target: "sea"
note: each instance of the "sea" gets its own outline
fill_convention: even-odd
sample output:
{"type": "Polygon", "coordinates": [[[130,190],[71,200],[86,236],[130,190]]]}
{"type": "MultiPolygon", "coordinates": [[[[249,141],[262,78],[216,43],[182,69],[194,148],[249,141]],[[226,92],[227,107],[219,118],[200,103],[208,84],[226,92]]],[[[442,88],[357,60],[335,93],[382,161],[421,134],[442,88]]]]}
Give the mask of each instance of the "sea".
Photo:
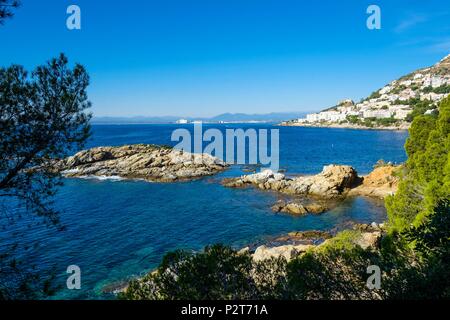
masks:
{"type": "MultiPolygon", "coordinates": [[[[246,174],[247,165],[232,165],[228,170],[216,175],[189,182],[163,183],[114,179],[64,179],[64,185],[59,188],[54,200],[54,208],[59,212],[60,224],[56,226],[50,225],[19,207],[14,213],[21,217],[9,223],[5,217],[0,218],[0,249],[15,243],[19,244],[16,254],[21,263],[44,275],[53,274],[57,289],[51,299],[112,299],[116,296],[110,292],[120,287],[132,278],[141,276],[157,267],[165,253],[179,249],[198,251],[208,245],[221,243],[238,249],[248,245],[261,243],[292,231],[313,230],[331,230],[350,222],[370,223],[383,221],[387,218],[383,201],[364,197],[349,198],[336,207],[320,215],[308,215],[299,217],[271,212],[271,206],[281,197],[277,193],[250,188],[240,189],[225,188],[220,183],[223,178],[246,174]],[[67,288],[66,281],[69,276],[66,269],[71,265],[79,266],[81,273],[81,288],[73,290],[67,288]]],[[[215,128],[223,132],[227,129],[279,129],[279,166],[287,175],[318,174],[326,164],[352,165],[360,174],[368,174],[378,160],[400,164],[406,160],[404,144],[408,136],[407,131],[366,130],[300,127],[281,127],[271,124],[237,124],[203,124],[204,129],[215,128]]],[[[182,128],[193,131],[193,125],[159,124],[92,125],[92,135],[85,148],[100,146],[116,146],[141,143],[175,145],[171,138],[173,131],[182,128]]]]}

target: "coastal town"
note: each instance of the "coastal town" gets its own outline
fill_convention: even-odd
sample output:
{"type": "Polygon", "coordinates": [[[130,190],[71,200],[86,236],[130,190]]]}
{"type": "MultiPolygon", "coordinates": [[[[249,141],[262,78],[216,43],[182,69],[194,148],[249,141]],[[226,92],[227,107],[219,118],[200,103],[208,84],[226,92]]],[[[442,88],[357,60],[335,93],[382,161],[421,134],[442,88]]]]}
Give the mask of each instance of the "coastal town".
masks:
{"type": "Polygon", "coordinates": [[[295,126],[370,127],[383,127],[391,129],[407,129],[414,116],[422,114],[431,114],[435,112],[440,101],[450,94],[450,55],[447,56],[431,67],[418,70],[391,82],[382,88],[374,92],[368,97],[357,103],[350,99],[340,101],[337,105],[317,113],[307,114],[305,118],[296,119],[284,122],[280,125],[295,126]]]}

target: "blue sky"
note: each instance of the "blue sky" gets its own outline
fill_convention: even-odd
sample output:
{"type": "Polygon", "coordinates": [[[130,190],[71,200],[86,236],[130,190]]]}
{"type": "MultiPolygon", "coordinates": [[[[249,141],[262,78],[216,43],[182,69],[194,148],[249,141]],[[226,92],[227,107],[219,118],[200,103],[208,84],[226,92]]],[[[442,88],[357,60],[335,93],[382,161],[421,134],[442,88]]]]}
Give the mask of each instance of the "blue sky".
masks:
{"type": "Polygon", "coordinates": [[[0,65],[21,64],[31,69],[62,52],[67,54],[71,62],[78,62],[86,66],[91,76],[89,95],[96,116],[159,116],[166,115],[189,116],[210,116],[226,112],[260,113],[320,110],[345,98],[360,99],[392,80],[415,69],[433,64],[450,52],[450,2],[441,0],[367,1],[361,0],[323,1],[245,0],[163,0],[155,1],[133,0],[122,1],[90,0],[22,0],[22,5],[15,17],[0,28],[0,65]],[[366,25],[366,9],[371,3],[381,7],[382,30],[367,30],[366,25]],[[66,27],[66,8],[75,3],[81,8],[81,30],[70,31],[66,27]]]}

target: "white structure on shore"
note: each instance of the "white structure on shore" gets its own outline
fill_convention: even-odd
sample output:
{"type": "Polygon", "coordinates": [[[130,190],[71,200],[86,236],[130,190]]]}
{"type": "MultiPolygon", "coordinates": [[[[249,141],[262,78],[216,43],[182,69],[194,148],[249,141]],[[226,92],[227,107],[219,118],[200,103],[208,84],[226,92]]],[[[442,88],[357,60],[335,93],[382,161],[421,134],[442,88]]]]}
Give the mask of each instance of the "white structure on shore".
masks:
{"type": "Polygon", "coordinates": [[[184,119],[180,119],[175,122],[178,124],[187,124],[190,122],[188,120],[184,119]]]}
{"type": "Polygon", "coordinates": [[[396,120],[403,121],[407,119],[408,114],[410,114],[418,103],[423,102],[432,110],[436,109],[439,102],[450,94],[450,55],[448,55],[432,67],[420,69],[392,82],[375,92],[369,97],[356,104],[351,100],[347,99],[339,102],[336,106],[317,113],[308,114],[305,118],[292,121],[294,122],[308,124],[318,124],[322,122],[329,123],[344,123],[355,118],[362,120],[367,119],[387,119],[391,118],[396,120]]]}

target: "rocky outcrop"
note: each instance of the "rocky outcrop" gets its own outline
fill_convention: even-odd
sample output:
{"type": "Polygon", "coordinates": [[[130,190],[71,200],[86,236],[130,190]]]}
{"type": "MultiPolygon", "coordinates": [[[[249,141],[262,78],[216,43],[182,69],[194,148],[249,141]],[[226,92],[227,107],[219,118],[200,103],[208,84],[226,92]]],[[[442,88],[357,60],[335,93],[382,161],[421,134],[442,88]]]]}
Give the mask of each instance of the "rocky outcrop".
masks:
{"type": "Polygon", "coordinates": [[[222,181],[223,186],[238,188],[250,186],[254,186],[263,190],[270,190],[275,191],[289,195],[294,199],[289,201],[281,200],[277,201],[272,207],[273,212],[282,212],[295,215],[316,214],[322,213],[337,205],[346,196],[366,196],[382,198],[395,193],[397,189],[399,180],[397,173],[401,167],[388,164],[384,164],[377,167],[367,176],[359,177],[355,169],[349,166],[341,165],[329,165],[324,167],[321,173],[311,176],[299,176],[290,178],[281,173],[275,173],[271,170],[267,170],[257,173],[234,178],[227,178],[222,181]]]}
{"type": "Polygon", "coordinates": [[[345,194],[348,190],[360,182],[356,170],[349,166],[341,165],[329,165],[324,167],[321,173],[313,176],[300,176],[293,178],[288,178],[283,174],[274,172],[270,170],[265,170],[259,173],[249,175],[245,175],[238,178],[229,178],[223,180],[223,185],[229,187],[244,187],[249,185],[253,185],[264,190],[273,190],[289,194],[311,196],[329,199],[335,198],[345,194]]]}
{"type": "Polygon", "coordinates": [[[323,204],[315,203],[304,204],[294,201],[290,202],[286,202],[282,200],[280,200],[272,206],[272,211],[277,212],[283,212],[292,214],[296,215],[315,214],[319,214],[327,210],[327,206],[323,204]]]}
{"type": "MultiPolygon", "coordinates": [[[[336,239],[328,232],[311,230],[313,231],[301,231],[288,233],[288,235],[277,238],[276,241],[285,241],[294,242],[294,244],[286,244],[275,246],[262,245],[256,248],[252,256],[255,261],[259,261],[267,259],[283,257],[288,261],[300,256],[309,250],[313,250],[320,249],[327,246],[336,239]],[[313,239],[317,239],[321,240],[319,244],[311,244],[313,239]],[[305,243],[295,244],[295,241],[301,241],[305,243]]],[[[371,223],[373,224],[354,224],[352,229],[355,234],[350,240],[353,245],[358,246],[364,249],[371,249],[375,250],[379,248],[380,242],[385,231],[383,224],[371,223]]],[[[245,252],[249,251],[248,246],[239,252],[245,252]]]]}
{"type": "Polygon", "coordinates": [[[140,144],[117,147],[99,147],[82,151],[66,159],[59,161],[55,164],[55,168],[67,177],[83,177],[90,176],[107,178],[110,177],[118,177],[132,179],[142,179],[150,181],[170,182],[188,180],[210,175],[220,172],[226,169],[226,165],[223,161],[208,154],[194,154],[178,150],[163,146],[140,144]]]}
{"type": "Polygon", "coordinates": [[[284,257],[288,261],[300,255],[310,249],[314,248],[314,245],[305,245],[302,244],[298,245],[286,245],[274,247],[267,247],[264,245],[258,247],[253,254],[253,260],[256,261],[267,260],[265,259],[284,257]]]}
{"type": "Polygon", "coordinates": [[[387,165],[375,168],[369,175],[362,177],[362,183],[355,188],[350,191],[348,195],[358,195],[376,197],[383,198],[389,195],[394,194],[397,190],[399,178],[396,174],[399,170],[400,166],[387,165]]]}
{"type": "Polygon", "coordinates": [[[274,239],[275,242],[290,243],[297,243],[301,242],[303,244],[307,244],[320,243],[327,239],[331,238],[332,234],[330,232],[315,230],[309,230],[305,231],[296,231],[290,232],[286,235],[280,236],[274,239]]]}

